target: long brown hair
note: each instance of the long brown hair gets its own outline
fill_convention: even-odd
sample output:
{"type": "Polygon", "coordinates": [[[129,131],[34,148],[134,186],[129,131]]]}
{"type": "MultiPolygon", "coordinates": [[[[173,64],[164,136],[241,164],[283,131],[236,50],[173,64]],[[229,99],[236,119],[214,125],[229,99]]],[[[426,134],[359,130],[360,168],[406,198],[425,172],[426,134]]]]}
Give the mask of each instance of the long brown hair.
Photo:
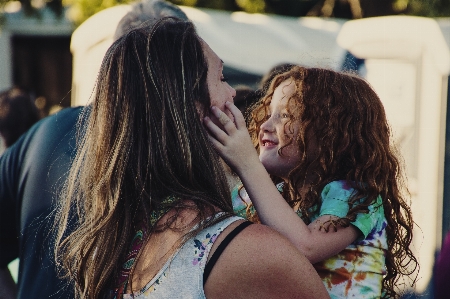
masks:
{"type": "MultiPolygon", "coordinates": [[[[62,274],[74,282],[76,296],[82,298],[97,298],[113,285],[120,263],[137,228],[138,222],[146,219],[169,195],[194,202],[200,224],[192,234],[212,224],[207,217],[217,208],[226,212],[224,218],[232,214],[231,198],[222,166],[202,124],[199,113],[207,113],[210,103],[206,80],[208,65],[203,53],[202,42],[198,36],[192,23],[173,18],[164,18],[151,27],[140,27],[129,32],[115,42],[106,53],[99,74],[94,101],[85,111],[85,125],[80,128],[80,143],[57,212],[55,223],[57,229],[56,252],[57,262],[62,268],[62,274]]],[[[180,202],[174,202],[173,207],[180,207],[180,202]]],[[[155,228],[149,227],[150,232],[155,228]]]]}
{"type": "MultiPolygon", "coordinates": [[[[404,175],[402,160],[391,139],[391,133],[382,103],[377,95],[367,82],[355,75],[336,72],[331,70],[315,68],[306,68],[297,66],[286,72],[275,77],[260,105],[253,111],[250,131],[257,148],[260,125],[266,120],[270,103],[275,89],[284,81],[292,79],[297,90],[289,100],[295,102],[296,111],[290,111],[291,119],[286,125],[286,131],[297,120],[300,124],[300,131],[296,139],[291,141],[297,143],[301,161],[290,173],[283,189],[283,196],[292,207],[298,206],[304,221],[310,223],[311,216],[321,208],[321,192],[328,183],[337,180],[345,180],[357,191],[349,201],[349,212],[345,217],[326,223],[324,227],[335,226],[347,227],[355,220],[358,213],[368,213],[368,205],[374,204],[378,196],[382,197],[386,220],[388,224],[386,228],[388,247],[386,258],[387,273],[383,280],[383,293],[388,298],[399,297],[394,287],[401,275],[411,275],[419,265],[410,248],[413,231],[413,221],[411,211],[407,202],[408,192],[404,175]],[[309,190],[302,196],[300,192],[303,188],[309,190]],[[309,149],[310,143],[314,142],[314,150],[309,149]]],[[[279,182],[280,178],[273,177],[275,182],[279,182]]],[[[278,153],[283,156],[283,147],[278,153]]]]}

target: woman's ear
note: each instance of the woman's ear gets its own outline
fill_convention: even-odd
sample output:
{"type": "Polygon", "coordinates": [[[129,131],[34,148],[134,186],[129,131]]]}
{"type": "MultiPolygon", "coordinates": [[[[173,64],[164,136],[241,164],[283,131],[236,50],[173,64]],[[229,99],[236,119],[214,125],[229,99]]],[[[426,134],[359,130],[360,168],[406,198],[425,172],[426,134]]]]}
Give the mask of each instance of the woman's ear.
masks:
{"type": "Polygon", "coordinates": [[[195,101],[195,107],[198,115],[201,122],[203,122],[204,118],[207,116],[209,116],[208,109],[198,101],[195,101]]]}

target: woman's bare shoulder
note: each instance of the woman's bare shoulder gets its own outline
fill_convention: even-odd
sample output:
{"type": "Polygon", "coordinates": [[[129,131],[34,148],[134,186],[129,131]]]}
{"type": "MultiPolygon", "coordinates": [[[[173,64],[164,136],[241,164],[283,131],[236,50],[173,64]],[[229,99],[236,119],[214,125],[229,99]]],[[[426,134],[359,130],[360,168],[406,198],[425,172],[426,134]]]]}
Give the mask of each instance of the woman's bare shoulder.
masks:
{"type": "MultiPolygon", "coordinates": [[[[249,226],[237,235],[224,251],[213,268],[205,286],[205,293],[208,299],[225,298],[318,298],[329,298],[322,282],[314,268],[304,256],[283,236],[269,227],[257,223],[249,226]]],[[[224,231],[225,235],[230,232],[224,231]]]]}

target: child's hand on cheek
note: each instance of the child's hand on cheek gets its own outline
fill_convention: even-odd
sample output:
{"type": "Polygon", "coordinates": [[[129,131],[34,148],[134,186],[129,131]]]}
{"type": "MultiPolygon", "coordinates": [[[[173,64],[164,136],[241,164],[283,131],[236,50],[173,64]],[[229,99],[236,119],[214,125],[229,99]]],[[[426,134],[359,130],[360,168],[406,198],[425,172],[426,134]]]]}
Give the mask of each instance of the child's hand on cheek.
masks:
{"type": "Polygon", "coordinates": [[[217,119],[224,129],[222,129],[213,122],[209,117],[205,117],[204,122],[210,133],[210,138],[220,156],[224,159],[235,172],[239,175],[244,171],[255,165],[255,163],[260,163],[257,153],[252,143],[250,136],[246,127],[245,121],[240,111],[234,104],[228,102],[224,105],[231,113],[234,117],[235,123],[223,112],[215,106],[211,107],[212,115],[217,119]]]}

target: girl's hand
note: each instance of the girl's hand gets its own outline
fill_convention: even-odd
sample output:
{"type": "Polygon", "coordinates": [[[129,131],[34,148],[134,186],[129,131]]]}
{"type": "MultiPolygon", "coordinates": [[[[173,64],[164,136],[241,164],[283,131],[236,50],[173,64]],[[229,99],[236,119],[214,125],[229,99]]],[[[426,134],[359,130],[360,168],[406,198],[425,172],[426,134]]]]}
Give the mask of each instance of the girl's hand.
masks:
{"type": "Polygon", "coordinates": [[[256,163],[260,164],[259,158],[250,138],[243,115],[237,107],[232,102],[227,102],[224,107],[229,110],[234,117],[235,123],[222,111],[213,105],[211,109],[213,116],[217,118],[224,129],[223,130],[215,124],[212,121],[209,117],[204,117],[204,123],[210,133],[210,138],[218,153],[237,174],[240,175],[256,163]]]}

